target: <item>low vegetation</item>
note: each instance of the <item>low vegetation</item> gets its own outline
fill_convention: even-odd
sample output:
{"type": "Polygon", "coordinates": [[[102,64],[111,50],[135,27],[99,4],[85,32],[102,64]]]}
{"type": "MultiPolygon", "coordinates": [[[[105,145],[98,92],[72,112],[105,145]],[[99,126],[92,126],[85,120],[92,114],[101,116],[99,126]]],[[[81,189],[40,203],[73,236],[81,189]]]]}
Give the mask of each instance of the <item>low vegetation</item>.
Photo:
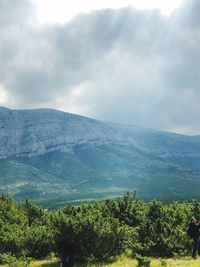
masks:
{"type": "MultiPolygon", "coordinates": [[[[169,262],[169,258],[176,257],[188,257],[191,253],[191,241],[186,231],[189,220],[194,214],[199,220],[200,212],[200,203],[196,201],[177,203],[179,202],[163,203],[158,201],[144,202],[127,193],[124,197],[116,199],[78,205],[69,205],[62,209],[53,211],[47,211],[27,200],[22,205],[18,205],[12,198],[3,195],[0,199],[0,263],[6,266],[52,266],[58,266],[58,259],[63,253],[61,244],[68,250],[76,265],[77,266],[148,266],[179,266],[169,262]],[[57,258],[51,258],[45,262],[36,261],[46,258],[53,254],[57,258]],[[123,257],[119,255],[127,255],[123,257]]],[[[180,266],[200,266],[200,261],[190,261],[190,265],[186,265],[182,262],[180,266]],[[194,265],[198,262],[199,265],[194,265]]]]}
{"type": "MultiPolygon", "coordinates": [[[[200,260],[193,260],[189,258],[173,259],[165,259],[159,258],[161,259],[151,259],[151,264],[146,266],[155,267],[199,267],[200,265],[200,260]]],[[[79,263],[74,265],[74,267],[136,267],[140,266],[137,260],[131,259],[127,257],[119,257],[117,260],[112,263],[93,263],[87,264],[89,263],[81,264],[79,263]]],[[[46,260],[40,260],[30,261],[28,265],[26,261],[15,261],[11,263],[7,264],[0,264],[1,267],[26,267],[24,266],[33,267],[60,267],[59,261],[55,259],[50,259],[46,260]]],[[[144,266],[146,265],[141,265],[144,266]]]]}

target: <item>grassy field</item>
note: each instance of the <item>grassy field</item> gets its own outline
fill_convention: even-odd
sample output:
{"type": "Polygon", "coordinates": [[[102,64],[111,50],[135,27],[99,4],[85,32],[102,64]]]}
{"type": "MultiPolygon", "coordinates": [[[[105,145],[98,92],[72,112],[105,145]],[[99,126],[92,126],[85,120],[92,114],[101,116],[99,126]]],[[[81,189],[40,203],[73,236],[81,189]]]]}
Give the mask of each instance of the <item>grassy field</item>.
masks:
{"type": "MultiPolygon", "coordinates": [[[[189,258],[183,258],[179,259],[169,259],[165,260],[161,259],[152,259],[151,263],[151,267],[200,267],[200,258],[195,260],[193,260],[189,258]]],[[[126,257],[120,257],[117,261],[109,264],[97,264],[75,265],[75,267],[137,267],[137,261],[126,257]]],[[[51,259],[53,260],[34,261],[27,265],[26,264],[22,262],[17,263],[0,265],[0,267],[59,267],[59,262],[55,259],[51,259]]]]}

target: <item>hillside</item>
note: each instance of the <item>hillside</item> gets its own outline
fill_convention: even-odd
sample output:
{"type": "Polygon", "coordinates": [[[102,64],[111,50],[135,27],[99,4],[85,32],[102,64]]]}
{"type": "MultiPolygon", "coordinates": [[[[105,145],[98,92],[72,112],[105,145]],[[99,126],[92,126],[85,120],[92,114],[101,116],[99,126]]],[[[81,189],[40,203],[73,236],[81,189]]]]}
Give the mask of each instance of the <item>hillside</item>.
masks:
{"type": "Polygon", "coordinates": [[[136,189],[139,196],[146,198],[190,198],[199,196],[200,176],[200,136],[187,136],[153,130],[137,126],[116,124],[95,120],[81,116],[50,109],[24,110],[12,110],[0,106],[0,193],[13,193],[18,200],[28,197],[42,201],[50,199],[56,202],[63,199],[72,200],[98,198],[120,195],[126,191],[136,189]]]}

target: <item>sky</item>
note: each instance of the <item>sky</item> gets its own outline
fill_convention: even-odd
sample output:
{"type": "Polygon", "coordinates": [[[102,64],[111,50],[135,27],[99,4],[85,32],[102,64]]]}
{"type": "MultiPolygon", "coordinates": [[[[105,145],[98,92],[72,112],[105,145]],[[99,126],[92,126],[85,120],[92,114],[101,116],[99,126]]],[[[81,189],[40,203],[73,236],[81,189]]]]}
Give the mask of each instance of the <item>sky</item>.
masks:
{"type": "Polygon", "coordinates": [[[85,1],[77,0],[73,0],[69,5],[69,2],[65,0],[36,0],[37,6],[37,16],[40,23],[50,23],[55,22],[64,23],[68,21],[72,18],[79,13],[88,13],[94,10],[104,9],[108,8],[117,9],[125,7],[131,6],[140,10],[149,9],[159,9],[163,15],[169,15],[176,8],[181,5],[182,0],[123,0],[83,0],[85,1]]]}
{"type": "Polygon", "coordinates": [[[75,0],[71,1],[61,0],[0,0],[0,105],[15,109],[34,108],[53,108],[102,120],[143,126],[161,130],[193,135],[200,134],[200,107],[199,103],[200,95],[200,51],[199,47],[200,35],[200,0],[135,0],[129,1],[123,0],[87,0],[83,1],[75,0]]]}

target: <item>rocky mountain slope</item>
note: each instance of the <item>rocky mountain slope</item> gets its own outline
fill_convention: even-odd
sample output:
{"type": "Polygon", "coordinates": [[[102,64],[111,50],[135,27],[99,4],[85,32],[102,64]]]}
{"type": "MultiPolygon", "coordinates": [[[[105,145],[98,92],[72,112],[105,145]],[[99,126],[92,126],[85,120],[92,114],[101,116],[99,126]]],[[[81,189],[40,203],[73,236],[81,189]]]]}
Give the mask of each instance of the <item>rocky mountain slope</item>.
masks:
{"type": "Polygon", "coordinates": [[[12,193],[19,199],[29,197],[42,200],[53,199],[79,199],[105,197],[121,194],[127,190],[136,189],[140,197],[174,198],[190,198],[199,196],[200,174],[200,136],[192,137],[147,129],[138,126],[122,125],[99,121],[76,115],[49,109],[25,110],[11,110],[0,106],[0,193],[12,193]]]}

